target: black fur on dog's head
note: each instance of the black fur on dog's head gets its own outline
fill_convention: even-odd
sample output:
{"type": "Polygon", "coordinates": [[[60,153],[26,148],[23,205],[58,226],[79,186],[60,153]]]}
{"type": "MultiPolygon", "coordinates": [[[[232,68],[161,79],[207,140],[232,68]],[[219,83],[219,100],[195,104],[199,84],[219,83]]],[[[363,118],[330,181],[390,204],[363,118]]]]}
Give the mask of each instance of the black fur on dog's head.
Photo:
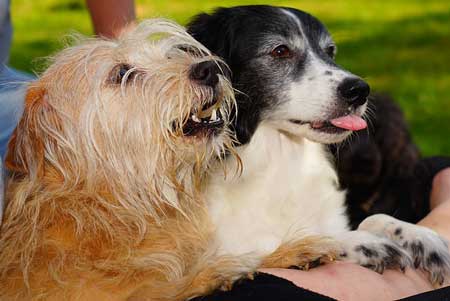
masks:
{"type": "Polygon", "coordinates": [[[266,6],[241,6],[230,8],[219,8],[212,14],[201,14],[196,16],[188,26],[188,32],[213,52],[224,59],[231,68],[234,88],[241,92],[237,94],[238,114],[233,126],[240,143],[247,143],[258,126],[262,121],[270,123],[278,129],[297,136],[302,136],[318,142],[331,143],[342,141],[352,131],[335,125],[332,121],[344,116],[353,116],[357,120],[364,113],[366,100],[370,87],[358,77],[339,67],[334,61],[336,46],[324,25],[314,17],[297,9],[266,6]]]}

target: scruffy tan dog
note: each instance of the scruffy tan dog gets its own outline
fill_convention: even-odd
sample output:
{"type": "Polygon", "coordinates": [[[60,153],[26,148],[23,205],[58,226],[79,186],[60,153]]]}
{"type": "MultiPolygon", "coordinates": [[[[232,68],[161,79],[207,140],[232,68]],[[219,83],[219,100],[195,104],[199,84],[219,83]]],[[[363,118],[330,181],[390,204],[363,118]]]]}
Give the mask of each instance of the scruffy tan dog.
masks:
{"type": "Polygon", "coordinates": [[[216,256],[209,240],[211,229],[200,193],[201,181],[208,167],[225,152],[230,153],[231,139],[227,133],[228,115],[234,99],[231,87],[223,74],[224,66],[179,26],[165,20],[148,20],[117,40],[87,39],[59,53],[49,68],[29,89],[26,99],[25,112],[10,143],[6,164],[11,173],[6,196],[7,207],[1,231],[0,247],[0,300],[181,300],[208,292],[249,271],[245,262],[216,256]]]}

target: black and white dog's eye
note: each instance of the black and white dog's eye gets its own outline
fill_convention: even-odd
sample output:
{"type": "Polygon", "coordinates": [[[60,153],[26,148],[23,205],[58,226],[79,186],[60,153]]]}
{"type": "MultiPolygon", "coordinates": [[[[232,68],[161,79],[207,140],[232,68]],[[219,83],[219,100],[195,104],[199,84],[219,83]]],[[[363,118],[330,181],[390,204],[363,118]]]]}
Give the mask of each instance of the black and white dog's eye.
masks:
{"type": "Polygon", "coordinates": [[[110,83],[117,84],[121,84],[124,78],[126,77],[126,81],[132,80],[134,76],[135,72],[131,71],[131,72],[129,71],[133,68],[131,65],[127,64],[120,64],[115,66],[111,72],[110,79],[110,83]]]}
{"type": "Polygon", "coordinates": [[[292,54],[289,48],[285,45],[282,45],[278,46],[271,51],[270,55],[275,58],[288,58],[292,56],[292,54]]]}
{"type": "Polygon", "coordinates": [[[329,45],[331,46],[327,46],[325,49],[326,54],[331,58],[334,58],[335,56],[336,51],[336,47],[333,45],[329,45]]]}

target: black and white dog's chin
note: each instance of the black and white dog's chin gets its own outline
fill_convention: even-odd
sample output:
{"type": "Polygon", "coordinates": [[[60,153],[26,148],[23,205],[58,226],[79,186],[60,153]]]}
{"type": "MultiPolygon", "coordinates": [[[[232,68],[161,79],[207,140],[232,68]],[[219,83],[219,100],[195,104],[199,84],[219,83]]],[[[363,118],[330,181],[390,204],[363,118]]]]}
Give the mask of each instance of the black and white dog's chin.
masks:
{"type": "Polygon", "coordinates": [[[367,127],[367,122],[361,117],[367,108],[365,104],[355,110],[350,111],[349,113],[335,118],[318,118],[311,121],[305,121],[301,119],[291,118],[287,120],[281,120],[272,121],[271,125],[277,128],[281,131],[292,136],[300,138],[305,138],[309,140],[323,144],[328,144],[339,143],[346,139],[352,132],[364,129],[367,127]]]}
{"type": "Polygon", "coordinates": [[[298,120],[290,120],[278,121],[279,120],[268,123],[273,127],[277,129],[281,132],[288,136],[292,139],[301,139],[305,138],[311,141],[323,144],[329,144],[338,143],[346,139],[351,133],[351,131],[339,128],[332,125],[325,125],[328,122],[321,122],[321,123],[325,124],[320,128],[314,128],[315,124],[320,122],[305,122],[298,120]]]}
{"type": "Polygon", "coordinates": [[[342,142],[344,140],[350,135],[352,131],[345,129],[339,128],[334,126],[327,121],[323,122],[319,122],[325,124],[319,128],[314,127],[313,123],[309,123],[299,126],[304,133],[304,137],[309,140],[319,143],[326,144],[330,144],[342,142]]]}

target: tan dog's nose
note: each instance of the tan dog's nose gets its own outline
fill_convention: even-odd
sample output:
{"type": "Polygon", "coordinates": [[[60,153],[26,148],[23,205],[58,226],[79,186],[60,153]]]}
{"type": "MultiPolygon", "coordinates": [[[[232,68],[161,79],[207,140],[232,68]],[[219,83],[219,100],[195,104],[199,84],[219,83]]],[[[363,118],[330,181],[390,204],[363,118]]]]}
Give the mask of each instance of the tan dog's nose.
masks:
{"type": "Polygon", "coordinates": [[[218,75],[222,72],[216,62],[212,61],[205,61],[199,63],[192,66],[190,70],[190,79],[194,80],[200,84],[212,87],[216,86],[219,80],[218,75]]]}

